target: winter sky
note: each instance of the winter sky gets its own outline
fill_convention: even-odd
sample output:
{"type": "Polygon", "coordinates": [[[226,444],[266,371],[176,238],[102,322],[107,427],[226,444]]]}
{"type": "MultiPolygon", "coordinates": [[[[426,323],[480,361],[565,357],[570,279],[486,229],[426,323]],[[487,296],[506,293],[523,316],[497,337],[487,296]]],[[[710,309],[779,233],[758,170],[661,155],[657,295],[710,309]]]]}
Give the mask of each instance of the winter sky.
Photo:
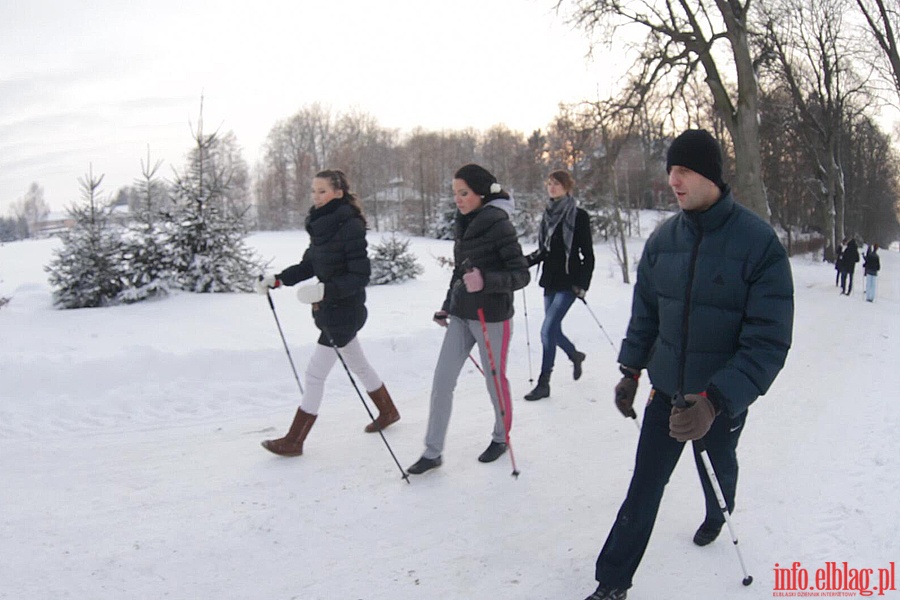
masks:
{"type": "Polygon", "coordinates": [[[589,48],[583,33],[573,31],[554,10],[555,0],[393,0],[384,3],[365,0],[282,0],[239,1],[163,0],[141,3],[95,0],[12,0],[0,3],[0,197],[0,216],[37,181],[54,211],[79,198],[78,180],[92,164],[94,175],[105,174],[102,190],[110,194],[140,176],[140,160],[165,160],[164,175],[183,164],[203,93],[205,127],[234,131],[251,167],[272,125],[316,101],[338,113],[357,108],[376,117],[382,126],[408,131],[418,125],[427,129],[486,128],[499,122],[525,133],[547,126],[560,103],[595,98],[612,79],[604,74],[608,59],[590,62],[585,58],[589,48]]]}

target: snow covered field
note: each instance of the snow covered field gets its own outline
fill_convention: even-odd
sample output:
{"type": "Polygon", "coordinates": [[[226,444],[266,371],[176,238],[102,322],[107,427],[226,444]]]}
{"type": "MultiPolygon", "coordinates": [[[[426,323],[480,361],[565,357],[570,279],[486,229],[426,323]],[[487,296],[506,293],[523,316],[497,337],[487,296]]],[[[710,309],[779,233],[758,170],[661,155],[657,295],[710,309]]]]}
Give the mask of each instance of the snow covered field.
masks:
{"type": "MultiPolygon", "coordinates": [[[[43,267],[58,240],[39,240],[0,245],[0,295],[13,298],[0,314],[0,599],[70,599],[529,600],[581,600],[594,589],[593,564],[627,489],[637,437],[635,426],[615,411],[616,353],[581,303],[574,305],[563,327],[587,357],[584,378],[574,383],[567,359],[559,354],[550,399],[531,403],[520,399],[530,388],[523,295],[518,293],[509,374],[514,396],[513,446],[521,477],[513,479],[508,457],[484,466],[475,459],[489,441],[492,417],[483,381],[470,363],[460,377],[443,467],[405,483],[379,435],[363,434],[367,415],[339,363],[328,381],[322,409],[301,458],[284,459],[265,452],[258,442],[286,431],[300,397],[267,301],[256,294],[175,295],[161,301],[102,309],[54,310],[43,267]]],[[[878,585],[877,571],[900,561],[900,409],[900,254],[884,251],[877,302],[864,303],[860,268],[853,297],[839,296],[832,266],[801,256],[793,259],[796,294],[795,342],[785,368],[768,395],[752,406],[739,452],[742,470],[734,522],[754,584],[743,588],[736,553],[726,534],[706,549],[690,541],[703,516],[702,493],[692,461],[686,453],[669,486],[653,536],[628,600],[771,598],[775,584],[775,563],[807,569],[811,580],[829,560],[875,570],[868,590],[878,585]]],[[[369,321],[359,337],[401,411],[402,420],[384,433],[404,469],[422,453],[431,377],[443,331],[429,320],[443,298],[449,273],[435,258],[451,255],[451,242],[413,238],[411,246],[426,271],[417,281],[369,288],[369,321]]],[[[597,243],[598,264],[587,301],[617,345],[625,332],[632,288],[622,283],[608,246],[597,243]]],[[[317,336],[307,306],[298,303],[291,289],[272,293],[300,375],[317,336]]],[[[308,241],[305,232],[253,234],[248,241],[278,270],[298,260],[308,241]]],[[[533,377],[540,363],[541,289],[533,282],[526,291],[533,377]]],[[[638,257],[642,241],[631,240],[630,253],[638,257]]]]}

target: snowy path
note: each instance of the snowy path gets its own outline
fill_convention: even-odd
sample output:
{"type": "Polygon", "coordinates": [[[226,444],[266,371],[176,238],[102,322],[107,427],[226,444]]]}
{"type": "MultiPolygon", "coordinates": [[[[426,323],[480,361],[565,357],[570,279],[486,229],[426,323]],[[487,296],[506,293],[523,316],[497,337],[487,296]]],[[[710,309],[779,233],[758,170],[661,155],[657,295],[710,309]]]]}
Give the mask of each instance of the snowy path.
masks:
{"type": "MultiPolygon", "coordinates": [[[[510,360],[515,416],[513,443],[522,476],[513,480],[507,459],[485,466],[474,459],[488,442],[491,417],[483,383],[470,365],[460,379],[443,468],[405,484],[379,437],[362,433],[367,416],[339,365],[329,379],[322,411],[300,459],[279,459],[264,452],[257,443],[286,429],[299,395],[268,305],[258,295],[175,296],[164,301],[106,309],[53,311],[42,267],[53,242],[41,241],[0,246],[0,294],[14,298],[0,313],[0,599],[267,598],[312,600],[485,599],[582,600],[593,588],[593,562],[627,488],[638,431],[612,407],[611,390],[618,378],[614,352],[585,309],[576,305],[565,322],[566,331],[588,355],[585,377],[575,384],[560,356],[550,399],[532,404],[520,400],[529,387],[524,315],[518,311],[510,360]]],[[[862,302],[859,272],[855,297],[839,297],[830,267],[798,256],[794,261],[797,313],[794,349],[772,391],[752,408],[740,450],[742,469],[735,523],[755,584],[744,589],[733,547],[725,539],[700,550],[689,541],[702,516],[702,497],[692,461],[683,459],[674,475],[629,600],[772,598],[774,564],[798,561],[814,570],[830,560],[876,569],[900,558],[897,492],[900,487],[900,412],[900,255],[884,252],[878,303],[862,302]]],[[[431,374],[442,332],[429,321],[443,296],[447,275],[431,257],[449,254],[449,243],[414,238],[413,246],[427,272],[417,282],[369,289],[370,320],[360,339],[399,405],[403,419],[385,434],[404,468],[422,452],[431,374]]],[[[598,244],[599,265],[588,301],[615,341],[625,332],[631,289],[619,282],[607,248],[598,244]]],[[[307,313],[287,290],[274,293],[278,313],[301,374],[316,334],[307,313]]],[[[299,233],[253,235],[252,242],[280,268],[296,259],[306,242],[299,233]]],[[[533,283],[527,290],[533,367],[539,364],[540,290],[533,283]]]]}

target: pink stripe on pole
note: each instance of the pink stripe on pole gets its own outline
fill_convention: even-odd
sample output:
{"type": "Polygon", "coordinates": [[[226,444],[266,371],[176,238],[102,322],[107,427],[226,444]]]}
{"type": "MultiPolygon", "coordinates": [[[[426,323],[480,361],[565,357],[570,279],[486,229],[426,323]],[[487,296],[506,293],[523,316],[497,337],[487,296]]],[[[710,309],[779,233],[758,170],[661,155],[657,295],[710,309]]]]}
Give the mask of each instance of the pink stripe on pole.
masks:
{"type": "Polygon", "coordinates": [[[502,386],[502,394],[499,400],[504,408],[504,423],[506,430],[506,436],[508,442],[512,424],[512,413],[511,394],[509,386],[509,382],[506,376],[507,366],[507,361],[511,336],[511,332],[510,321],[506,319],[503,323],[501,346],[500,369],[500,379],[502,386]]]}

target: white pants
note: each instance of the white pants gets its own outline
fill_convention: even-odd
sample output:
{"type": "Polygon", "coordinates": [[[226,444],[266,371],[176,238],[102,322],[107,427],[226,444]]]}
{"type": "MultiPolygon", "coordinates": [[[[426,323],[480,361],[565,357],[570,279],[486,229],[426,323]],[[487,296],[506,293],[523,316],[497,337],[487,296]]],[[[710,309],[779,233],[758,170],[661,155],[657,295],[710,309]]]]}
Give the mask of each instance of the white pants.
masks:
{"type": "MultiPolygon", "coordinates": [[[[319,411],[324,393],[324,385],[327,377],[338,358],[334,348],[326,345],[317,344],[306,368],[305,376],[306,388],[301,404],[301,409],[306,413],[317,415],[319,411]]],[[[367,392],[371,392],[380,388],[384,383],[367,360],[356,336],[351,341],[339,349],[342,357],[351,371],[357,378],[367,392]]]]}

